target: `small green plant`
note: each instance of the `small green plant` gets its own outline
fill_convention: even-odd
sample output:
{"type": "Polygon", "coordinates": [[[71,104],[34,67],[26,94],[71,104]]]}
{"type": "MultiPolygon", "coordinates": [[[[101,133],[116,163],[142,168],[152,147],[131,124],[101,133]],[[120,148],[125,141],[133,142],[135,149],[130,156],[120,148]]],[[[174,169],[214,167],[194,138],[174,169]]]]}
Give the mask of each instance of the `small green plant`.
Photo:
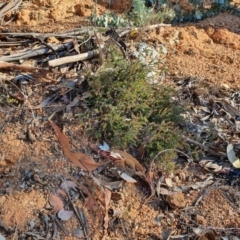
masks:
{"type": "Polygon", "coordinates": [[[146,5],[145,0],[132,0],[132,10],[129,14],[125,15],[119,15],[119,16],[114,13],[105,13],[105,14],[100,16],[100,15],[93,14],[90,16],[90,20],[92,24],[92,25],[102,27],[124,27],[137,26],[137,27],[146,25],[147,23],[153,24],[165,22],[171,22],[174,17],[175,17],[175,13],[173,9],[169,8],[167,4],[163,4],[159,5],[158,6],[157,8],[151,7],[146,7],[146,5]]]}
{"type": "Polygon", "coordinates": [[[182,9],[179,4],[177,4],[173,7],[175,11],[175,18],[173,19],[173,23],[176,22],[192,22],[204,19],[208,17],[212,17],[218,14],[223,11],[233,11],[234,7],[230,4],[233,0],[215,0],[211,1],[211,6],[205,6],[203,1],[197,0],[190,0],[189,3],[193,6],[192,10],[190,10],[182,9]]]}
{"type": "Polygon", "coordinates": [[[179,125],[182,121],[180,114],[182,110],[177,104],[171,101],[172,89],[165,87],[147,83],[147,77],[150,70],[139,61],[130,62],[123,58],[120,52],[114,46],[110,47],[104,64],[95,75],[90,75],[88,79],[89,89],[92,95],[86,102],[90,108],[81,116],[82,122],[88,122],[87,131],[90,136],[96,140],[101,140],[108,141],[112,147],[127,148],[131,144],[138,146],[145,142],[148,137],[151,140],[146,142],[145,147],[147,155],[152,157],[160,151],[166,148],[176,148],[181,147],[179,135],[179,125]]]}
{"type": "Polygon", "coordinates": [[[9,96],[9,97],[6,98],[6,102],[9,104],[17,104],[20,102],[18,100],[9,96]]]}
{"type": "Polygon", "coordinates": [[[119,16],[113,13],[107,12],[102,15],[100,15],[92,14],[89,19],[92,25],[102,27],[124,27],[129,26],[129,23],[125,16],[119,16]]]}

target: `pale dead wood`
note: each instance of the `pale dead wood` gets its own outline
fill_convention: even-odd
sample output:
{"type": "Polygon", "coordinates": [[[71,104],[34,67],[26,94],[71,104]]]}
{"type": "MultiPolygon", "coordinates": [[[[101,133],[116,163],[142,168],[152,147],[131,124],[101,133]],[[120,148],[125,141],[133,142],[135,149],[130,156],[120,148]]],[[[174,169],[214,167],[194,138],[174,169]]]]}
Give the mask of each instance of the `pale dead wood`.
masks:
{"type": "Polygon", "coordinates": [[[97,56],[99,54],[99,50],[95,50],[91,51],[84,53],[72,56],[63,57],[61,58],[48,61],[48,65],[54,67],[59,66],[64,64],[76,62],[84,60],[97,56]]]}
{"type": "Polygon", "coordinates": [[[22,4],[22,0],[12,0],[6,4],[0,11],[0,19],[2,20],[7,13],[8,15],[8,13],[18,9],[21,4],[22,4]]]}

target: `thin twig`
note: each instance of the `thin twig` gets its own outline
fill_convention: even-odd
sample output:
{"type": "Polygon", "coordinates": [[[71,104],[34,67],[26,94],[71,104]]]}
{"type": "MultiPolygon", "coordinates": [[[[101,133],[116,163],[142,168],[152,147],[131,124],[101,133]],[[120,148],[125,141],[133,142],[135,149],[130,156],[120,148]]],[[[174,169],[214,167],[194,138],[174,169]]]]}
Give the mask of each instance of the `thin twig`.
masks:
{"type": "Polygon", "coordinates": [[[212,150],[208,147],[196,141],[191,139],[184,136],[182,136],[188,143],[192,144],[201,148],[213,155],[217,156],[226,157],[226,154],[224,153],[216,152],[212,150]]]}
{"type": "Polygon", "coordinates": [[[15,229],[14,235],[12,240],[16,240],[15,239],[17,233],[18,225],[19,221],[18,220],[17,225],[15,229]]]}
{"type": "Polygon", "coordinates": [[[87,223],[86,218],[82,210],[78,207],[77,206],[77,211],[78,209],[79,216],[81,220],[81,225],[85,236],[87,236],[89,232],[88,230],[89,230],[87,226],[87,223]]]}
{"type": "Polygon", "coordinates": [[[54,223],[55,221],[56,223],[61,229],[66,236],[69,235],[67,230],[64,228],[58,219],[58,218],[51,214],[48,215],[53,219],[54,223]]]}
{"type": "Polygon", "coordinates": [[[218,180],[211,185],[211,186],[204,190],[203,194],[198,198],[194,205],[194,206],[198,206],[199,203],[209,191],[213,189],[215,185],[216,186],[220,181],[221,180],[218,180]]]}
{"type": "Polygon", "coordinates": [[[30,107],[31,107],[31,105],[27,98],[26,98],[24,93],[22,91],[17,85],[12,82],[8,80],[5,81],[7,81],[19,90],[24,97],[24,99],[30,109],[34,120],[36,120],[36,118],[33,111],[30,107]]]}
{"type": "Polygon", "coordinates": [[[12,118],[12,116],[9,117],[9,118],[1,128],[0,131],[0,135],[2,133],[4,129],[11,120],[12,118]]]}
{"type": "Polygon", "coordinates": [[[87,236],[86,229],[85,230],[83,222],[82,220],[77,209],[71,199],[68,188],[66,182],[65,178],[62,178],[62,180],[64,184],[67,195],[70,202],[76,215],[78,219],[80,224],[82,227],[84,233],[84,237],[85,237],[87,236]]]}

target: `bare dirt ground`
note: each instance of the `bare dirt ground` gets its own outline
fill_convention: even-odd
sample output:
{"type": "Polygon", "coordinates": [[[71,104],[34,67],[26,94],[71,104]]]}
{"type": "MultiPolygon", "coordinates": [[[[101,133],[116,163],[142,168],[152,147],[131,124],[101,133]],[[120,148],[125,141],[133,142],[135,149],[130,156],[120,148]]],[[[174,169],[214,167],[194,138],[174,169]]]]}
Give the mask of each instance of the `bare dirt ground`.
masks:
{"type": "MultiPolygon", "coordinates": [[[[64,155],[56,137],[48,122],[35,123],[31,122],[31,112],[17,107],[13,110],[7,106],[2,106],[0,112],[0,233],[8,239],[41,239],[36,236],[26,234],[37,228],[39,233],[44,233],[44,224],[40,221],[41,217],[38,211],[52,212],[49,209],[48,196],[51,191],[61,184],[59,176],[77,176],[85,181],[92,193],[96,187],[87,177],[79,174],[79,169],[71,164],[64,155]],[[34,140],[29,141],[29,132],[34,136],[34,140]],[[31,127],[34,123],[38,127],[31,127]]],[[[199,226],[214,228],[218,234],[232,228],[240,230],[240,195],[233,201],[234,193],[239,192],[239,185],[235,185],[224,187],[213,186],[205,191],[201,189],[193,189],[167,198],[168,206],[161,198],[153,197],[149,203],[143,204],[144,200],[149,194],[148,190],[140,184],[125,183],[119,191],[115,191],[116,198],[112,197],[109,209],[114,209],[115,213],[110,214],[112,221],[106,239],[162,239],[162,230],[167,229],[173,229],[173,235],[187,234],[189,227],[199,226]],[[201,195],[205,196],[196,207],[195,204],[201,195]]],[[[145,38],[147,42],[164,44],[168,51],[165,60],[171,77],[183,78],[188,77],[197,77],[205,80],[208,86],[220,86],[230,89],[238,90],[240,83],[240,18],[229,13],[222,13],[215,17],[206,19],[197,23],[189,23],[152,30],[145,38]]],[[[80,1],[54,0],[35,0],[31,1],[24,1],[23,7],[17,14],[17,20],[6,26],[0,26],[1,30],[24,32],[53,32],[75,28],[89,24],[86,19],[94,10],[99,14],[108,11],[109,4],[102,0],[97,4],[89,0],[80,1]]],[[[205,180],[209,174],[198,166],[184,163],[171,177],[173,186],[190,185],[205,180]]],[[[60,120],[58,124],[65,129],[75,149],[85,152],[89,152],[86,139],[77,119],[60,120]]],[[[75,215],[71,220],[62,223],[68,232],[67,236],[59,229],[61,239],[78,239],[72,236],[72,231],[79,228],[79,224],[75,215]]],[[[110,2],[111,8],[120,13],[128,11],[130,7],[130,1],[119,0],[110,2]]],[[[42,102],[41,95],[44,89],[40,88],[36,96],[31,98],[32,103],[42,102]]],[[[101,239],[103,235],[103,227],[99,227],[93,239],[101,239]]],[[[97,226],[96,219],[89,215],[91,227],[97,226]]],[[[41,110],[37,110],[37,115],[42,115],[41,110]]]]}

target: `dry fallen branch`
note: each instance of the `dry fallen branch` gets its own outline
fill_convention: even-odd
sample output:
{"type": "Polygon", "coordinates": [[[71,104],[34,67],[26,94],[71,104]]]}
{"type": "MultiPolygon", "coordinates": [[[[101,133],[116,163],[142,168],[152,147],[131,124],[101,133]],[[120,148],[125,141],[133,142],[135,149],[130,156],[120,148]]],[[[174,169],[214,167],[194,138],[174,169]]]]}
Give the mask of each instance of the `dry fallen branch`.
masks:
{"type": "Polygon", "coordinates": [[[28,40],[24,41],[19,41],[7,42],[1,41],[0,43],[0,47],[4,47],[15,46],[20,46],[27,45],[33,42],[34,41],[28,40]]]}
{"type": "MultiPolygon", "coordinates": [[[[17,61],[31,58],[32,57],[40,56],[40,55],[52,53],[52,50],[46,47],[39,47],[39,48],[27,50],[21,53],[14,54],[9,56],[4,56],[0,58],[0,61],[10,62],[11,61],[17,61]]],[[[54,51],[61,51],[65,49],[70,48],[73,44],[73,42],[71,42],[67,43],[54,45],[51,45],[52,49],[54,49],[54,51]]]]}
{"type": "Polygon", "coordinates": [[[91,58],[96,56],[100,53],[99,52],[98,50],[95,50],[91,51],[84,53],[72,56],[63,57],[58,59],[51,60],[48,62],[49,66],[55,67],[60,65],[69,63],[76,62],[91,58]]]}
{"type": "Polygon", "coordinates": [[[37,37],[38,37],[44,40],[45,39],[51,37],[61,38],[63,39],[67,38],[67,39],[76,37],[78,39],[82,37],[78,36],[84,34],[94,35],[94,32],[98,32],[103,33],[108,30],[106,29],[108,28],[94,27],[82,27],[84,28],[79,28],[61,32],[55,33],[38,33],[34,32],[24,33],[13,32],[7,33],[1,33],[2,36],[7,36],[13,38],[22,38],[33,39],[37,37]]]}
{"type": "Polygon", "coordinates": [[[210,154],[215,155],[213,156],[227,157],[226,153],[217,152],[202,144],[196,141],[189,138],[183,136],[183,137],[188,143],[199,147],[206,151],[210,154]]]}
{"type": "Polygon", "coordinates": [[[31,72],[40,71],[49,71],[47,70],[41,69],[29,66],[19,65],[11,63],[0,61],[0,69],[8,69],[8,68],[20,70],[25,71],[31,72]]]}
{"type": "Polygon", "coordinates": [[[2,20],[5,16],[7,14],[10,12],[11,12],[18,9],[21,4],[22,4],[22,0],[12,0],[6,4],[0,11],[0,20],[2,20]]]}

